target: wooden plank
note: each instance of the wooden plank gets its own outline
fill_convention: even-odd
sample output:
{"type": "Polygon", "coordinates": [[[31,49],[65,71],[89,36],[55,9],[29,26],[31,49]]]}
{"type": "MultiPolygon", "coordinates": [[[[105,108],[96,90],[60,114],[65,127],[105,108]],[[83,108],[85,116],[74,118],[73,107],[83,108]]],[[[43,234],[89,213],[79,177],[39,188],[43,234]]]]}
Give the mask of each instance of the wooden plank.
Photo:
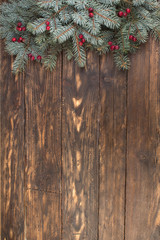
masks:
{"type": "Polygon", "coordinates": [[[55,194],[55,193],[43,191],[35,190],[28,190],[26,194],[27,209],[26,214],[26,231],[27,229],[26,235],[27,239],[37,239],[37,240],[42,239],[46,239],[53,240],[51,239],[59,240],[61,239],[60,232],[61,225],[60,218],[61,209],[60,204],[60,200],[59,193],[55,194]]]}
{"type": "Polygon", "coordinates": [[[24,239],[24,79],[22,74],[18,77],[13,76],[11,72],[11,67],[13,60],[3,51],[4,45],[2,43],[1,54],[1,59],[3,59],[3,63],[1,66],[1,78],[0,76],[1,84],[0,94],[1,96],[1,110],[0,114],[1,122],[1,127],[0,131],[1,139],[1,160],[0,158],[1,166],[1,239],[13,239],[20,240],[24,239]]]}
{"type": "Polygon", "coordinates": [[[52,73],[45,71],[40,65],[31,63],[29,67],[25,81],[26,116],[26,155],[27,159],[26,166],[26,186],[27,190],[26,195],[26,236],[28,240],[36,239],[40,240],[45,239],[52,239],[59,240],[61,237],[61,206],[60,208],[61,200],[61,70],[61,60],[59,57],[56,70],[52,73]]]}
{"type": "Polygon", "coordinates": [[[100,178],[99,223],[99,240],[124,240],[124,218],[125,196],[125,168],[126,146],[126,72],[118,71],[114,65],[112,55],[107,56],[103,56],[101,60],[100,73],[100,87],[101,105],[100,128],[100,178]]]}
{"type": "MultiPolygon", "coordinates": [[[[0,236],[2,236],[2,231],[1,233],[2,228],[1,219],[1,211],[2,213],[1,208],[1,204],[2,200],[1,198],[2,198],[1,194],[2,192],[1,188],[2,182],[1,183],[2,173],[1,175],[2,171],[2,167],[1,164],[2,160],[2,156],[1,152],[2,146],[1,129],[2,124],[1,123],[1,100],[2,102],[1,97],[2,93],[1,95],[2,85],[1,86],[2,80],[2,78],[1,80],[2,75],[0,72],[0,236]]],[[[2,45],[2,41],[0,41],[0,69],[2,69],[2,56],[1,58],[2,51],[1,53],[2,45]]]]}
{"type": "Polygon", "coordinates": [[[127,176],[127,194],[126,217],[126,233],[125,240],[156,240],[160,239],[160,181],[159,183],[160,175],[160,143],[159,139],[160,135],[160,113],[160,108],[159,104],[160,100],[160,72],[159,49],[157,44],[152,40],[142,48],[132,59],[132,67],[129,72],[128,81],[128,143],[127,176]]]}
{"type": "Polygon", "coordinates": [[[73,240],[71,239],[80,240],[97,240],[98,234],[98,148],[99,126],[99,65],[98,56],[90,52],[87,58],[87,64],[86,69],[81,69],[72,62],[69,63],[64,57],[63,66],[63,102],[62,133],[62,163],[63,167],[62,194],[62,223],[63,227],[62,238],[64,240],[73,240]]]}

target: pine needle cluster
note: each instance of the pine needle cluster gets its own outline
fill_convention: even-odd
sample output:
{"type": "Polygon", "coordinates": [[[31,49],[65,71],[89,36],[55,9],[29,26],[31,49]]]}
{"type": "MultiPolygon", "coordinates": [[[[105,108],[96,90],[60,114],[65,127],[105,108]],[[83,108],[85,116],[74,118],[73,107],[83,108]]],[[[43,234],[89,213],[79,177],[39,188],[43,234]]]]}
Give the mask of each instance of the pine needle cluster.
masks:
{"type": "Polygon", "coordinates": [[[113,52],[115,64],[121,69],[129,69],[130,63],[129,54],[136,51],[141,45],[147,41],[150,35],[154,36],[158,41],[160,38],[160,3],[156,0],[11,0],[0,5],[0,37],[5,40],[5,47],[8,53],[16,56],[13,66],[14,74],[23,71],[28,60],[42,62],[46,68],[51,70],[55,67],[58,54],[63,50],[69,59],[74,58],[79,66],[83,67],[86,63],[86,50],[92,49],[101,53],[113,52]]]}

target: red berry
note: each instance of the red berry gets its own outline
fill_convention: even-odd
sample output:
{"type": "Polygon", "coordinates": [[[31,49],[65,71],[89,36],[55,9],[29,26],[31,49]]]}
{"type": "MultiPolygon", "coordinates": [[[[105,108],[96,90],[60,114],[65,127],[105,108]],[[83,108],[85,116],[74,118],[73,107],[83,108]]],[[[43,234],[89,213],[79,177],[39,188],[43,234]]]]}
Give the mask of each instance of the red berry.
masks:
{"type": "Polygon", "coordinates": [[[79,34],[79,38],[82,39],[83,39],[83,35],[81,34],[79,34]]]}
{"type": "Polygon", "coordinates": [[[17,24],[18,27],[21,27],[22,25],[21,21],[20,23],[19,21],[17,24]]]}
{"type": "Polygon", "coordinates": [[[137,41],[137,40],[134,36],[132,40],[135,42],[137,41]]]}
{"type": "Polygon", "coordinates": [[[31,56],[31,60],[34,61],[35,59],[35,57],[33,56],[31,56]]]}
{"type": "Polygon", "coordinates": [[[79,42],[79,45],[82,46],[83,44],[83,42],[79,42]]]}
{"type": "Polygon", "coordinates": [[[22,31],[26,31],[26,27],[22,27],[22,31]]]}
{"type": "Polygon", "coordinates": [[[116,44],[115,49],[118,50],[119,48],[118,44],[117,46],[116,44]]]}
{"type": "Polygon", "coordinates": [[[25,39],[23,37],[22,40],[23,44],[25,41],[25,39]]]}
{"type": "Polygon", "coordinates": [[[133,35],[130,35],[129,38],[131,40],[133,40],[133,35]]]}
{"type": "Polygon", "coordinates": [[[21,37],[19,37],[19,40],[22,41],[24,39],[21,37]]]}
{"type": "Polygon", "coordinates": [[[112,46],[110,45],[114,44],[110,41],[108,43],[108,45],[112,46]]]}
{"type": "Polygon", "coordinates": [[[37,60],[41,60],[42,58],[39,54],[37,57],[37,60]]]}
{"type": "Polygon", "coordinates": [[[89,13],[91,13],[95,10],[91,7],[88,9],[89,13]]]}
{"type": "Polygon", "coordinates": [[[30,54],[29,52],[28,57],[31,58],[32,56],[31,52],[30,54]]]}
{"type": "Polygon", "coordinates": [[[128,8],[126,10],[127,15],[128,14],[132,11],[128,8]]]}
{"type": "Polygon", "coordinates": [[[22,31],[22,28],[20,27],[15,28],[19,31],[22,31]]]}
{"type": "Polygon", "coordinates": [[[115,50],[115,46],[113,45],[111,46],[110,47],[111,52],[112,51],[115,50]]]}
{"type": "Polygon", "coordinates": [[[94,14],[91,12],[90,14],[89,12],[89,17],[92,18],[93,18],[94,14]]]}
{"type": "Polygon", "coordinates": [[[84,38],[80,41],[83,43],[85,43],[86,40],[84,38]]]}
{"type": "Polygon", "coordinates": [[[121,17],[123,16],[123,12],[121,11],[119,11],[118,16],[121,17]]]}
{"type": "Polygon", "coordinates": [[[12,42],[16,42],[16,38],[12,38],[12,42]]]}
{"type": "Polygon", "coordinates": [[[50,22],[48,21],[46,21],[46,25],[49,26],[50,24],[50,22]]]}
{"type": "Polygon", "coordinates": [[[127,17],[127,13],[125,11],[123,14],[124,17],[127,17]]]}
{"type": "Polygon", "coordinates": [[[50,30],[50,26],[47,26],[46,29],[48,32],[50,30]]]}
{"type": "Polygon", "coordinates": [[[22,41],[18,39],[18,43],[20,43],[22,41]]]}

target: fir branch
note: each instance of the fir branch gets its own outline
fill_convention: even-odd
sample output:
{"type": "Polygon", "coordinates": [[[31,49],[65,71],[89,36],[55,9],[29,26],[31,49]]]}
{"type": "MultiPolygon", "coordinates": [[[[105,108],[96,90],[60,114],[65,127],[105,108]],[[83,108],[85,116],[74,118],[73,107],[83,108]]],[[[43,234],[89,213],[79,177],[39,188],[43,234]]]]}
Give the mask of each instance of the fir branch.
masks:
{"type": "Polygon", "coordinates": [[[78,52],[78,56],[80,64],[81,64],[81,59],[80,48],[77,35],[75,31],[75,33],[76,43],[78,52]]]}
{"type": "Polygon", "coordinates": [[[82,68],[86,63],[86,49],[94,49],[100,52],[104,52],[113,51],[115,63],[121,69],[128,69],[130,64],[128,55],[138,49],[142,43],[147,42],[149,34],[153,35],[155,39],[160,40],[160,3],[155,0],[93,0],[94,1],[85,0],[81,1],[79,0],[10,0],[9,3],[3,3],[0,8],[0,32],[1,38],[6,40],[6,49],[9,54],[17,56],[13,66],[16,73],[23,70],[27,60],[27,52],[34,55],[32,59],[37,59],[51,70],[55,67],[58,54],[65,48],[69,60],[74,56],[74,58],[82,68]],[[120,11],[127,12],[127,17],[122,17],[118,16],[120,11]],[[22,40],[30,39],[26,45],[22,40]],[[93,15],[89,14],[90,8],[93,15]],[[125,10],[129,8],[129,13],[125,10]],[[19,22],[22,27],[18,27],[19,22]]]}
{"type": "Polygon", "coordinates": [[[101,14],[96,11],[95,12],[96,14],[105,19],[115,24],[117,24],[117,21],[115,21],[101,14]]]}
{"type": "Polygon", "coordinates": [[[56,37],[58,39],[68,32],[69,31],[75,27],[76,26],[72,26],[70,27],[64,31],[59,35],[56,37]]]}

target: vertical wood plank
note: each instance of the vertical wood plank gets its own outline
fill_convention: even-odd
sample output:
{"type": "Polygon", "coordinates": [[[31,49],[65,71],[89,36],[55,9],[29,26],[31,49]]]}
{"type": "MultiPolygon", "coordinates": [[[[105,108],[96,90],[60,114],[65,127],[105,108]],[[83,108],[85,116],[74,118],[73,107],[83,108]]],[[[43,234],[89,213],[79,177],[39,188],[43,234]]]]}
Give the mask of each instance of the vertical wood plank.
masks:
{"type": "Polygon", "coordinates": [[[99,240],[124,240],[124,218],[125,196],[125,169],[126,147],[126,72],[118,71],[114,65],[112,55],[107,56],[103,56],[101,60],[100,75],[100,87],[101,105],[100,128],[100,191],[99,214],[99,240]]]}
{"type": "Polygon", "coordinates": [[[32,62],[27,72],[25,87],[26,111],[26,156],[27,160],[26,165],[26,186],[27,190],[26,195],[26,235],[27,239],[32,240],[52,239],[57,240],[61,239],[61,70],[61,58],[59,58],[56,69],[55,71],[51,73],[46,71],[36,63],[35,66],[32,62]]]}
{"type": "MultiPolygon", "coordinates": [[[[1,117],[2,111],[1,105],[2,99],[2,75],[1,71],[2,67],[2,49],[3,45],[2,44],[2,40],[0,40],[0,237],[2,237],[2,224],[1,220],[2,216],[2,207],[1,209],[2,201],[2,135],[1,137],[2,127],[1,129],[2,125],[2,121],[1,117]]],[[[0,1],[0,5],[2,2],[3,1],[0,1]]]]}
{"type": "Polygon", "coordinates": [[[3,50],[4,45],[2,43],[1,54],[1,59],[3,59],[3,63],[1,66],[1,78],[0,76],[1,84],[0,94],[1,96],[1,110],[0,114],[1,122],[1,127],[0,131],[1,137],[1,201],[1,239],[9,239],[20,240],[24,239],[24,79],[22,74],[16,77],[12,75],[11,70],[11,66],[13,61],[3,50]]]}
{"type": "Polygon", "coordinates": [[[97,240],[98,232],[98,148],[99,126],[99,65],[98,56],[90,52],[87,58],[87,64],[86,69],[81,69],[72,62],[69,63],[64,57],[63,66],[63,102],[62,133],[62,149],[63,179],[62,184],[63,188],[62,195],[62,212],[63,216],[62,221],[63,227],[62,240],[74,240],[72,239],[80,240],[97,240]]]}
{"type": "MultiPolygon", "coordinates": [[[[1,94],[2,88],[2,77],[1,79],[2,75],[0,71],[0,237],[2,236],[2,230],[1,215],[2,211],[1,210],[2,194],[1,195],[2,191],[2,187],[1,189],[2,181],[1,183],[2,175],[2,152],[1,154],[2,145],[1,130],[2,132],[1,128],[2,124],[1,123],[2,122],[1,119],[1,108],[2,96],[1,98],[2,92],[1,94]]],[[[2,69],[2,41],[0,41],[0,69],[2,69]]]]}
{"type": "Polygon", "coordinates": [[[156,240],[160,239],[160,181],[159,183],[160,175],[160,144],[159,139],[160,133],[159,128],[160,130],[160,108],[159,104],[160,100],[160,69],[159,52],[158,45],[152,40],[143,47],[136,55],[132,57],[132,66],[128,78],[128,139],[127,184],[127,194],[126,217],[126,240],[156,240]]]}

